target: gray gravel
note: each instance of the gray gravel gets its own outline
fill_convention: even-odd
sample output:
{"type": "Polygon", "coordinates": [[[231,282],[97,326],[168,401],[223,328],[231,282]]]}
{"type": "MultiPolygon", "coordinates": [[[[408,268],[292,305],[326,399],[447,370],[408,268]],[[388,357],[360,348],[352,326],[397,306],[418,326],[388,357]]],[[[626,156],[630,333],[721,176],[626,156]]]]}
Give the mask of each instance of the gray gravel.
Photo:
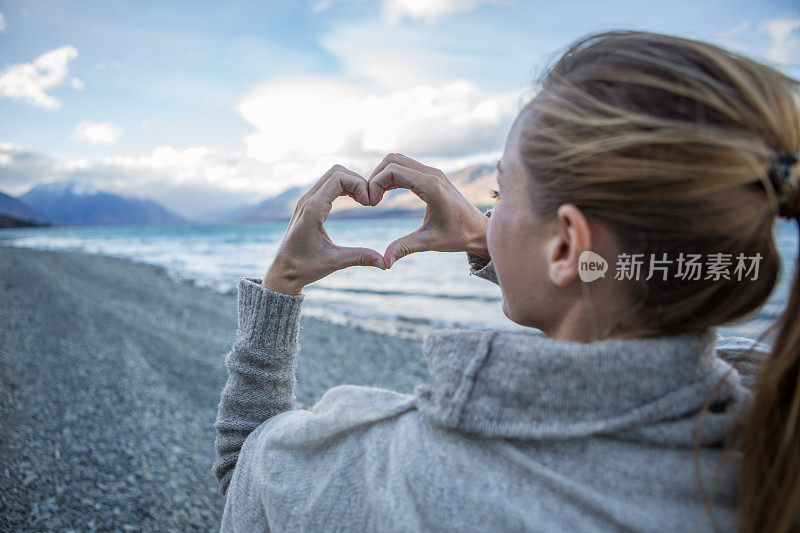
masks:
{"type": "MultiPolygon", "coordinates": [[[[163,269],[120,259],[72,252],[0,247],[0,509],[0,531],[91,531],[218,530],[224,503],[211,469],[214,457],[214,420],[219,395],[226,378],[224,356],[233,340],[236,324],[236,296],[216,294],[210,290],[170,280],[163,269]]],[[[428,377],[418,340],[401,338],[305,316],[301,318],[297,400],[309,407],[330,387],[344,383],[371,385],[407,392],[428,377]]]]}

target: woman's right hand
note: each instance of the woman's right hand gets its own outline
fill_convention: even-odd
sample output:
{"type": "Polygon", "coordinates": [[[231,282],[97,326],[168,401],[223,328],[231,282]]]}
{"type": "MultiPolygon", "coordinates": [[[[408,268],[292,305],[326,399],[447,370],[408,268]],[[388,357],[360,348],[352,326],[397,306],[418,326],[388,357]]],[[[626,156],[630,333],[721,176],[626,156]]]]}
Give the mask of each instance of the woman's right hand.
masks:
{"type": "Polygon", "coordinates": [[[414,252],[429,251],[454,252],[472,252],[489,260],[486,238],[487,217],[458,191],[442,171],[422,164],[406,156],[397,153],[387,155],[375,169],[367,182],[370,205],[378,205],[386,191],[398,188],[409,189],[427,204],[423,222],[420,228],[392,242],[384,252],[384,263],[388,269],[396,260],[414,252]]]}

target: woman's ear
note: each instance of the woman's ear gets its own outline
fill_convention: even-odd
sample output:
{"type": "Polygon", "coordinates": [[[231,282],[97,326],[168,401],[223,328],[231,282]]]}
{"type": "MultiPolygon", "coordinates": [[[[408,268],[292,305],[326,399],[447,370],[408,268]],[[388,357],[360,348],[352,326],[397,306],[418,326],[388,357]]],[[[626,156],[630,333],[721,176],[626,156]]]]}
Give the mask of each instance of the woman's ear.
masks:
{"type": "Polygon", "coordinates": [[[573,204],[563,204],[558,209],[554,223],[554,234],[550,238],[547,245],[548,272],[550,278],[554,285],[561,287],[568,285],[574,279],[578,277],[579,269],[579,260],[581,253],[591,248],[591,232],[587,219],[579,209],[573,204]]]}

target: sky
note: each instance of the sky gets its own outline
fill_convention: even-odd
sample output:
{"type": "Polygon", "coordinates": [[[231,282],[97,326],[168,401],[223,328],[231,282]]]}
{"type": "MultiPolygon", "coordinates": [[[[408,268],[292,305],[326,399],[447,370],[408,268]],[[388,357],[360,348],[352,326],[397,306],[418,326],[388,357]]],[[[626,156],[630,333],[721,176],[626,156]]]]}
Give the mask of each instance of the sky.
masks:
{"type": "Polygon", "coordinates": [[[636,1],[410,0],[334,0],[190,2],[0,0],[0,191],[17,196],[39,183],[75,179],[124,196],[152,198],[189,219],[259,200],[296,185],[310,186],[331,166],[339,163],[367,177],[388,152],[399,152],[449,173],[475,163],[493,163],[501,156],[507,133],[542,70],[571,42],[593,31],[635,29],[668,33],[717,43],[770,64],[796,77],[800,77],[800,3],[795,1],[711,0],[636,1]]]}

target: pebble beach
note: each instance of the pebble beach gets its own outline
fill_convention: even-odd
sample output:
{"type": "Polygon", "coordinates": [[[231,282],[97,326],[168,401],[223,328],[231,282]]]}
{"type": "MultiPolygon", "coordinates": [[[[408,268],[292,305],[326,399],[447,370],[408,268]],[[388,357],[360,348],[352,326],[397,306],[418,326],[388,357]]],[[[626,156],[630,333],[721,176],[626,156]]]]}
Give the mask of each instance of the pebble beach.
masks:
{"type": "MultiPolygon", "coordinates": [[[[224,504],[213,471],[216,408],[227,374],[223,363],[236,331],[236,297],[170,278],[163,268],[122,259],[71,251],[47,251],[0,246],[0,468],[0,531],[163,531],[218,531],[224,504]]],[[[296,396],[302,406],[312,406],[328,388],[345,383],[378,386],[406,392],[427,379],[427,369],[421,350],[421,340],[302,315],[296,396]]]]}

